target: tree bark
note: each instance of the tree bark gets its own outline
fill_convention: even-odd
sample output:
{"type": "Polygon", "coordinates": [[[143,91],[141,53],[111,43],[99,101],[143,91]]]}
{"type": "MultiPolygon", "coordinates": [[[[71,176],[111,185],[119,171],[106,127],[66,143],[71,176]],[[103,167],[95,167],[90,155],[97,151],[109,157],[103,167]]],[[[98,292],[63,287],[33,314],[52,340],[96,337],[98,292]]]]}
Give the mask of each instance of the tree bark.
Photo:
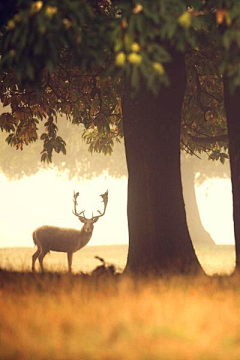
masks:
{"type": "Polygon", "coordinates": [[[178,54],[173,54],[174,60],[166,67],[171,83],[170,87],[162,87],[155,97],[143,83],[136,97],[132,99],[130,86],[125,88],[122,105],[123,109],[124,136],[129,177],[128,184],[128,215],[129,237],[129,250],[126,269],[136,273],[154,271],[160,273],[186,273],[202,271],[194,250],[189,234],[186,221],[186,216],[183,198],[180,170],[180,140],[181,110],[186,82],[185,64],[183,56],[178,54]]]}
{"type": "Polygon", "coordinates": [[[225,108],[227,120],[229,139],[229,154],[230,158],[231,180],[232,185],[233,205],[233,210],[234,230],[235,238],[236,260],[236,270],[239,271],[240,269],[240,87],[237,87],[233,95],[229,90],[229,83],[227,78],[224,78],[224,94],[225,108]]]}

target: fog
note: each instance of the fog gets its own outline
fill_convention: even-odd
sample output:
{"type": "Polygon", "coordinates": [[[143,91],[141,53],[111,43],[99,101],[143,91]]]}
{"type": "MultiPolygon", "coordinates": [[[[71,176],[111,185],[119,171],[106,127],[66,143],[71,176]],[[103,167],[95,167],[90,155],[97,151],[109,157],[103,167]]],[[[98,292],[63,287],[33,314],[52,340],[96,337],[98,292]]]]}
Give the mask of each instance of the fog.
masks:
{"type": "Polygon", "coordinates": [[[85,210],[85,217],[92,217],[92,211],[96,216],[98,208],[101,212],[103,208],[102,198],[99,195],[104,193],[108,188],[109,194],[109,200],[105,216],[100,219],[95,225],[91,245],[115,244],[126,243],[128,241],[126,209],[126,179],[115,179],[107,176],[106,174],[90,180],[81,181],[74,179],[70,180],[65,176],[59,176],[56,171],[52,170],[46,171],[42,170],[37,174],[23,178],[19,180],[9,182],[7,178],[2,175],[0,176],[1,184],[0,196],[1,196],[0,247],[17,246],[24,246],[28,247],[33,245],[32,238],[32,231],[37,227],[45,224],[67,227],[80,228],[82,226],[77,217],[73,215],[73,194],[74,190],[80,192],[78,201],[79,207],[79,211],[85,210]]]}
{"type": "Polygon", "coordinates": [[[207,179],[201,186],[196,186],[196,190],[197,202],[199,207],[201,220],[204,227],[210,234],[216,244],[226,244],[230,245],[234,244],[234,232],[232,216],[232,192],[231,183],[230,179],[215,179],[207,179]]]}
{"type": "MultiPolygon", "coordinates": [[[[87,180],[70,179],[65,175],[60,176],[56,170],[42,170],[31,176],[26,176],[18,180],[10,181],[1,173],[0,178],[1,184],[0,191],[1,205],[0,228],[0,247],[33,246],[31,233],[36,227],[46,224],[68,227],[80,228],[81,224],[77,218],[72,214],[73,204],[72,198],[74,190],[79,191],[80,195],[78,201],[80,210],[86,210],[86,217],[92,217],[92,211],[96,214],[98,209],[102,210],[103,204],[99,195],[104,193],[108,188],[109,194],[109,202],[105,216],[96,223],[92,239],[88,245],[119,244],[128,244],[127,217],[127,179],[110,177],[107,173],[100,176],[87,180]]],[[[195,187],[197,201],[203,226],[210,234],[216,244],[234,244],[232,217],[231,184],[229,179],[208,179],[200,185],[195,187]]]]}
{"type": "MultiPolygon", "coordinates": [[[[47,224],[65,227],[81,228],[82,224],[72,212],[73,206],[73,192],[77,190],[80,194],[78,202],[80,211],[85,210],[86,217],[92,217],[92,212],[97,215],[97,210],[102,210],[103,204],[99,195],[104,193],[108,188],[109,194],[109,201],[105,216],[96,223],[92,238],[89,245],[128,244],[127,211],[127,176],[126,163],[123,144],[117,145],[114,150],[112,156],[99,154],[90,155],[87,149],[87,145],[81,140],[82,128],[64,124],[65,128],[60,127],[59,132],[67,142],[67,156],[54,154],[53,158],[54,162],[50,165],[40,163],[40,154],[42,145],[40,141],[25,148],[22,152],[8,146],[4,141],[5,134],[0,134],[0,148],[1,152],[0,165],[0,196],[1,200],[0,233],[0,247],[33,246],[32,233],[36,227],[47,224]]],[[[182,173],[184,193],[189,227],[193,242],[197,244],[211,241],[217,244],[234,244],[232,213],[232,198],[228,164],[224,165],[208,160],[202,156],[202,161],[194,157],[187,157],[183,155],[182,160],[182,173]]]]}

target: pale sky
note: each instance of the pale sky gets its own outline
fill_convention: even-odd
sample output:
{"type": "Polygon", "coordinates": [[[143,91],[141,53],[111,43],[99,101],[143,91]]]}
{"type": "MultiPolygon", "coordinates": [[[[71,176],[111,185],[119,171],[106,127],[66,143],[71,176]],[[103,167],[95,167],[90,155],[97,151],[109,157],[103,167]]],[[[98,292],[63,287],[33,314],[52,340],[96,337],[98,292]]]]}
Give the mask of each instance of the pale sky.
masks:
{"type": "MultiPolygon", "coordinates": [[[[0,212],[0,247],[14,247],[18,246],[33,247],[32,233],[35,228],[42,225],[53,225],[65,227],[80,228],[82,225],[72,213],[73,203],[72,199],[74,190],[80,193],[78,202],[81,210],[86,210],[86,217],[92,217],[92,210],[96,215],[98,209],[103,209],[100,195],[108,189],[109,193],[109,201],[106,213],[95,225],[93,235],[89,245],[103,245],[128,244],[127,215],[127,179],[113,179],[106,174],[88,181],[70,180],[63,176],[59,177],[54,170],[42,170],[38,174],[15,181],[8,181],[4,175],[0,175],[0,197],[1,201],[0,212]]],[[[234,244],[232,216],[231,184],[229,179],[216,179],[204,182],[202,186],[196,188],[197,199],[203,224],[217,244],[234,244]]]]}
{"type": "Polygon", "coordinates": [[[41,171],[37,174],[29,177],[25,177],[17,181],[8,181],[4,175],[0,175],[1,186],[0,189],[1,207],[0,226],[0,247],[19,246],[33,246],[32,237],[32,233],[35,228],[42,225],[53,225],[80,229],[83,224],[78,219],[72,212],[73,208],[73,194],[74,190],[80,193],[78,200],[79,207],[79,211],[86,210],[85,217],[92,217],[92,212],[97,215],[97,210],[103,211],[103,206],[102,199],[99,195],[109,191],[109,200],[105,215],[95,224],[93,235],[90,243],[91,245],[116,244],[128,243],[128,239],[126,205],[126,191],[127,183],[126,179],[115,179],[104,176],[86,181],[73,180],[69,181],[65,176],[59,177],[54,170],[41,171]]]}
{"type": "Polygon", "coordinates": [[[211,235],[214,241],[219,244],[234,244],[234,230],[233,226],[232,203],[232,196],[231,179],[209,179],[204,182],[201,186],[196,188],[197,201],[200,208],[200,214],[202,222],[205,228],[211,235]]]}

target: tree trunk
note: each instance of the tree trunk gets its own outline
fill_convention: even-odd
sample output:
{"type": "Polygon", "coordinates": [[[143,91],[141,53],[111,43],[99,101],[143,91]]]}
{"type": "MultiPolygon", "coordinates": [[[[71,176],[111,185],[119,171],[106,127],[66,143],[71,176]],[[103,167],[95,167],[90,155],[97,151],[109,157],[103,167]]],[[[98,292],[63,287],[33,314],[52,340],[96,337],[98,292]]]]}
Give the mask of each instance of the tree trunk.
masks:
{"type": "Polygon", "coordinates": [[[233,95],[230,94],[228,81],[225,77],[224,82],[224,92],[225,108],[227,120],[229,140],[229,151],[230,159],[231,179],[232,185],[233,205],[233,209],[234,231],[235,237],[236,259],[236,270],[239,271],[240,269],[240,87],[237,87],[233,95]]]}
{"type": "Polygon", "coordinates": [[[166,67],[171,83],[171,87],[162,87],[155,97],[142,83],[140,90],[135,98],[131,97],[130,87],[126,87],[123,97],[123,111],[124,133],[127,162],[129,176],[128,185],[128,215],[129,237],[129,250],[126,270],[134,271],[134,273],[141,272],[155,271],[159,273],[186,273],[202,271],[194,250],[187,227],[180,172],[180,141],[181,109],[186,82],[185,64],[182,55],[174,54],[175,60],[166,67]]]}
{"type": "Polygon", "coordinates": [[[181,169],[183,186],[183,193],[186,206],[187,222],[191,238],[195,246],[202,246],[200,245],[209,246],[215,246],[215,242],[213,240],[211,236],[204,228],[200,217],[199,210],[197,203],[194,183],[195,179],[195,173],[193,165],[190,159],[190,162],[186,161],[182,163],[181,169]]]}

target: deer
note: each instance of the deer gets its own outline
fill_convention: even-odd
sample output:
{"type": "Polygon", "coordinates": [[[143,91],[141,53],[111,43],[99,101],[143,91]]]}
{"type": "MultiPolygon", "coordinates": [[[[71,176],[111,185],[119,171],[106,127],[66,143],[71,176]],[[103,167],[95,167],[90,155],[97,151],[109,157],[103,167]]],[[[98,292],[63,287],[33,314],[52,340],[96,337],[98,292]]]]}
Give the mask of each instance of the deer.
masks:
{"type": "Polygon", "coordinates": [[[35,272],[35,263],[38,258],[40,266],[42,272],[44,272],[43,260],[46,254],[51,251],[59,252],[63,252],[67,253],[68,267],[69,273],[73,272],[72,271],[72,258],[74,253],[82,248],[87,245],[91,238],[93,233],[94,225],[98,220],[101,217],[105,214],[108,201],[108,190],[103,195],[99,195],[103,198],[104,207],[103,211],[98,210],[99,215],[93,216],[93,213],[91,219],[87,219],[85,216],[85,211],[77,212],[77,205],[78,207],[77,200],[79,193],[74,192],[73,199],[74,205],[73,214],[84,224],[80,230],[45,225],[37,228],[33,233],[33,243],[37,246],[37,250],[32,256],[32,271],[35,272]]]}

